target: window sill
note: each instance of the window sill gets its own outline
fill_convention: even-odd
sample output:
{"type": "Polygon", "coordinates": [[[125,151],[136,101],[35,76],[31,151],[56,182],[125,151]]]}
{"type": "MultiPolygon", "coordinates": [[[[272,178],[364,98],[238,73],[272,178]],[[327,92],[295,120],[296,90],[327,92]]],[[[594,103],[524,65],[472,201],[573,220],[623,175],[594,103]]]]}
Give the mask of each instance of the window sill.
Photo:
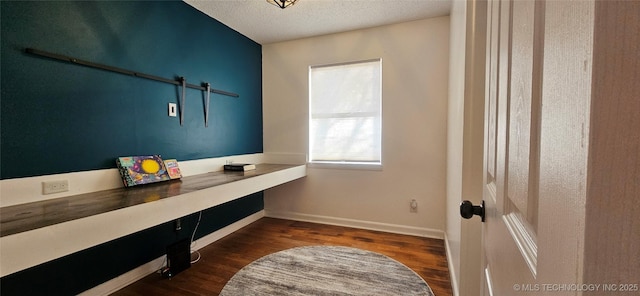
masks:
{"type": "Polygon", "coordinates": [[[373,163],[344,162],[310,162],[306,164],[309,168],[328,169],[338,169],[359,170],[383,171],[383,165],[379,163],[371,164],[373,163]]]}

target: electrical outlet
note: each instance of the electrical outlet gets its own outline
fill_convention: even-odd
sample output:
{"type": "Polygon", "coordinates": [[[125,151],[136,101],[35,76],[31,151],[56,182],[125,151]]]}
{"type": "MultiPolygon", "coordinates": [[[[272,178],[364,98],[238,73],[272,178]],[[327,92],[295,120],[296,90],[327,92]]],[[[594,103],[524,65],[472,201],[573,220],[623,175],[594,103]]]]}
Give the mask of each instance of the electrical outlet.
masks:
{"type": "Polygon", "coordinates": [[[416,200],[414,199],[412,199],[410,203],[410,212],[413,213],[417,213],[418,211],[418,204],[416,200]]]}
{"type": "Polygon", "coordinates": [[[50,181],[42,182],[42,194],[45,195],[56,193],[69,191],[69,187],[68,180],[59,180],[57,181],[50,181]]]}
{"type": "Polygon", "coordinates": [[[175,231],[180,231],[182,228],[182,223],[180,218],[179,218],[175,220],[175,231]]]}

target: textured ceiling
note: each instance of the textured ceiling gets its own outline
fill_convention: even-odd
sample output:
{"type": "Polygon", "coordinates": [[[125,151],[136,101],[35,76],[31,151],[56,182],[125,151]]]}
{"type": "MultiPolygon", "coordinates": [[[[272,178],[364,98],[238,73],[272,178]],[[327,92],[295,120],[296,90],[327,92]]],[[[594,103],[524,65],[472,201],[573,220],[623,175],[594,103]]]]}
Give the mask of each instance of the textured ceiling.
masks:
{"type": "Polygon", "coordinates": [[[296,4],[285,9],[281,9],[263,0],[183,0],[188,4],[255,41],[261,44],[265,44],[308,37],[372,27],[439,16],[449,15],[452,1],[459,0],[299,0],[296,4]]]}

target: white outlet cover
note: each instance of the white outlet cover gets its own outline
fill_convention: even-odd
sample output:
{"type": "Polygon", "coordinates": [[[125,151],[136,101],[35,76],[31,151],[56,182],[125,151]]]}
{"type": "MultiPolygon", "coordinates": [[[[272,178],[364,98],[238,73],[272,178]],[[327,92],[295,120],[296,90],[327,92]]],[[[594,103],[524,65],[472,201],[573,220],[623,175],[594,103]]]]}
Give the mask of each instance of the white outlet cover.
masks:
{"type": "Polygon", "coordinates": [[[57,181],[48,181],[42,182],[42,194],[44,195],[62,192],[66,192],[69,191],[69,187],[68,180],[61,180],[57,181]]]}

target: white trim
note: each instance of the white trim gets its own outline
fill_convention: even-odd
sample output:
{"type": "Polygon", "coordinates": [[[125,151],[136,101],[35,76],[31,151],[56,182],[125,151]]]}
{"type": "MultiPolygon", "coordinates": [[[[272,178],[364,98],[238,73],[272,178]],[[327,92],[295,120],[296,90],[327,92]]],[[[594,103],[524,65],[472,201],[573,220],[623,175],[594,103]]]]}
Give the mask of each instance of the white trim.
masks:
{"type": "Polygon", "coordinates": [[[399,234],[433,238],[439,239],[443,239],[443,231],[434,229],[394,224],[383,223],[368,221],[343,218],[299,213],[289,212],[273,212],[266,209],[266,217],[285,219],[291,220],[308,222],[332,225],[379,231],[399,234]]]}
{"type": "Polygon", "coordinates": [[[458,280],[456,276],[456,270],[453,264],[453,256],[452,256],[448,237],[446,232],[445,231],[444,236],[445,248],[447,259],[450,277],[450,280],[452,288],[452,292],[453,296],[459,296],[459,289],[458,280]]]}
{"type": "Polygon", "coordinates": [[[494,296],[493,289],[492,277],[488,266],[484,268],[485,282],[485,292],[489,294],[487,295],[483,295],[486,296],[494,296]]]}
{"type": "Polygon", "coordinates": [[[382,171],[383,167],[382,163],[375,163],[353,162],[342,162],[320,161],[312,161],[307,164],[308,168],[327,169],[336,169],[359,170],[363,170],[382,171]]]}
{"type": "Polygon", "coordinates": [[[370,58],[372,59],[368,59],[353,61],[347,61],[329,64],[323,64],[313,65],[309,66],[310,69],[328,67],[344,66],[358,64],[376,62],[382,62],[382,58],[370,58]]]}
{"type": "MultiPolygon", "coordinates": [[[[157,271],[165,263],[165,257],[164,255],[108,281],[84,292],[79,294],[80,296],[97,295],[109,295],[157,271]]],[[[264,210],[262,210],[214,232],[195,241],[195,249],[198,250],[246,226],[260,219],[265,216],[264,210]]]]}
{"type": "Polygon", "coordinates": [[[537,278],[537,244],[534,235],[529,232],[523,222],[519,214],[513,212],[502,216],[502,219],[506,227],[511,235],[527,264],[533,277],[537,278]]]}
{"type": "MultiPolygon", "coordinates": [[[[26,203],[35,202],[69,196],[123,187],[121,178],[117,169],[107,169],[77,172],[21,178],[0,180],[0,207],[4,207],[26,203]],[[65,192],[47,195],[42,195],[42,181],[69,180],[69,191],[65,192]]],[[[228,161],[251,163],[263,163],[265,158],[263,153],[254,154],[237,155],[185,161],[178,161],[183,177],[223,170],[223,165],[228,161]]],[[[298,162],[302,164],[305,162],[298,162]]]]}

